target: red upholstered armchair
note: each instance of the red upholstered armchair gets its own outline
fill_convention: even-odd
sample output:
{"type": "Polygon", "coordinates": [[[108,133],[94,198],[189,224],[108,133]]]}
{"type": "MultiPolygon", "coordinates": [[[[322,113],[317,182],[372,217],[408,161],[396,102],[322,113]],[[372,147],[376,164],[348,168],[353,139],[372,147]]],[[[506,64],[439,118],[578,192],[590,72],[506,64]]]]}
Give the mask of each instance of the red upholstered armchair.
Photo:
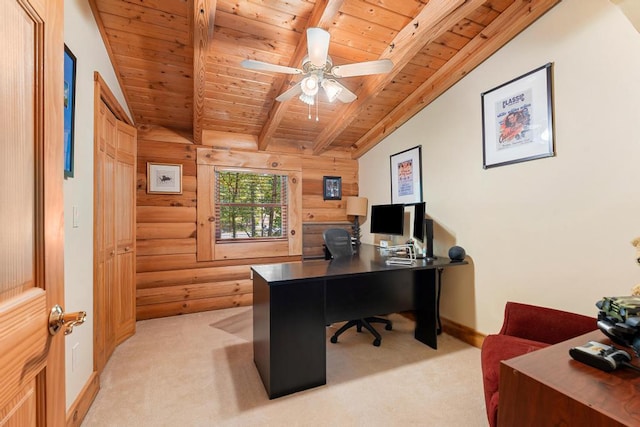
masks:
{"type": "Polygon", "coordinates": [[[500,362],[550,345],[555,344],[597,329],[596,319],[590,317],[564,311],[512,302],[507,302],[505,308],[504,323],[499,333],[494,335],[488,335],[483,342],[481,353],[481,360],[486,407],[489,424],[493,427],[497,426],[498,398],[500,362]]]}

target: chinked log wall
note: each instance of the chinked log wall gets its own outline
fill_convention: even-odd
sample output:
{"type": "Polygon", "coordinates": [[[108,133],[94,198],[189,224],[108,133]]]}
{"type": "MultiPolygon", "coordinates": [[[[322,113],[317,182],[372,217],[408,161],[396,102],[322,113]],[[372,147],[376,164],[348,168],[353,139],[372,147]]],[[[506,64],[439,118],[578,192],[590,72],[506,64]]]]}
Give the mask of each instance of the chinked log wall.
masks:
{"type": "MultiPolygon", "coordinates": [[[[176,135],[175,142],[166,142],[166,135],[156,139],[153,133],[140,131],[138,143],[137,186],[137,271],[136,280],[137,316],[138,320],[247,305],[252,303],[250,265],[297,260],[301,257],[257,258],[252,259],[197,262],[196,257],[196,209],[197,205],[196,156],[196,145],[176,135]],[[183,168],[182,186],[184,191],[179,195],[148,194],[146,190],[147,162],[182,164],[183,168]]],[[[344,227],[347,220],[344,196],[358,195],[358,162],[347,157],[301,155],[303,163],[303,219],[306,239],[303,235],[303,255],[317,256],[322,253],[316,238],[320,230],[338,224],[344,227]],[[323,200],[323,176],[342,176],[342,200],[323,200]]]]}

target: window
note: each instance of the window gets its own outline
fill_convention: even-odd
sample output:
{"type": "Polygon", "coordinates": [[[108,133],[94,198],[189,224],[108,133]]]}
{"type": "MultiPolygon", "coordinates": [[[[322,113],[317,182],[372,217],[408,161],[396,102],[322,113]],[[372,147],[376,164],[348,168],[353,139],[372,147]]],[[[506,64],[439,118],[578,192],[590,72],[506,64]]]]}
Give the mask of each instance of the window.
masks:
{"type": "Polygon", "coordinates": [[[302,256],[302,160],[297,156],[235,150],[227,150],[205,147],[197,147],[197,249],[197,261],[245,259],[302,256]]]}
{"type": "Polygon", "coordinates": [[[234,170],[216,170],[215,176],[216,236],[217,242],[263,239],[286,239],[287,233],[287,176],[280,174],[247,172],[234,170]]]}

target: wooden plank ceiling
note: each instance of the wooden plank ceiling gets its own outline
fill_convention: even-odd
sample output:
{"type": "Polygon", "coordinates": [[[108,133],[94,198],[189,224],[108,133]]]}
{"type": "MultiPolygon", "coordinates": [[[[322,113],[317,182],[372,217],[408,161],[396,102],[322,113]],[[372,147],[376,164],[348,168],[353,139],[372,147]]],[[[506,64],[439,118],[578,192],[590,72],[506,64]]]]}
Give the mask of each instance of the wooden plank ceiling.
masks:
{"type": "Polygon", "coordinates": [[[141,131],[169,129],[197,144],[227,146],[239,143],[246,147],[270,151],[295,151],[320,155],[325,152],[346,151],[353,159],[361,156],[454,84],[561,0],[185,0],[90,0],[135,123],[141,131]],[[310,27],[322,27],[331,34],[329,53],[334,65],[388,58],[395,63],[390,73],[340,79],[341,83],[357,95],[357,100],[349,104],[329,103],[322,96],[316,106],[310,108],[296,97],[284,102],[276,102],[275,98],[299,80],[299,76],[243,69],[240,64],[243,59],[252,59],[297,68],[306,54],[306,30],[310,27]]]}

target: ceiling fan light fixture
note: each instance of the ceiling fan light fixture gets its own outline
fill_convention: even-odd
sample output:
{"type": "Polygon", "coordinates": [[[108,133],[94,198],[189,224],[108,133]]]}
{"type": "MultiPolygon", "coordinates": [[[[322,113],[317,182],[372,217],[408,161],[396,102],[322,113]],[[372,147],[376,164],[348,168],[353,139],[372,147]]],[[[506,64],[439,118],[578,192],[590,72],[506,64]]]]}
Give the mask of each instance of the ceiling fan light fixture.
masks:
{"type": "Polygon", "coordinates": [[[329,102],[334,102],[342,91],[342,87],[333,79],[323,79],[321,84],[328,98],[329,102]]]}
{"type": "Polygon", "coordinates": [[[314,105],[315,103],[315,97],[312,95],[308,95],[304,93],[302,93],[301,95],[300,93],[299,99],[304,103],[308,105],[314,105]]]}
{"type": "Polygon", "coordinates": [[[318,92],[319,88],[319,80],[317,75],[311,74],[303,79],[301,83],[301,88],[304,94],[311,97],[315,96],[318,92]]]}

